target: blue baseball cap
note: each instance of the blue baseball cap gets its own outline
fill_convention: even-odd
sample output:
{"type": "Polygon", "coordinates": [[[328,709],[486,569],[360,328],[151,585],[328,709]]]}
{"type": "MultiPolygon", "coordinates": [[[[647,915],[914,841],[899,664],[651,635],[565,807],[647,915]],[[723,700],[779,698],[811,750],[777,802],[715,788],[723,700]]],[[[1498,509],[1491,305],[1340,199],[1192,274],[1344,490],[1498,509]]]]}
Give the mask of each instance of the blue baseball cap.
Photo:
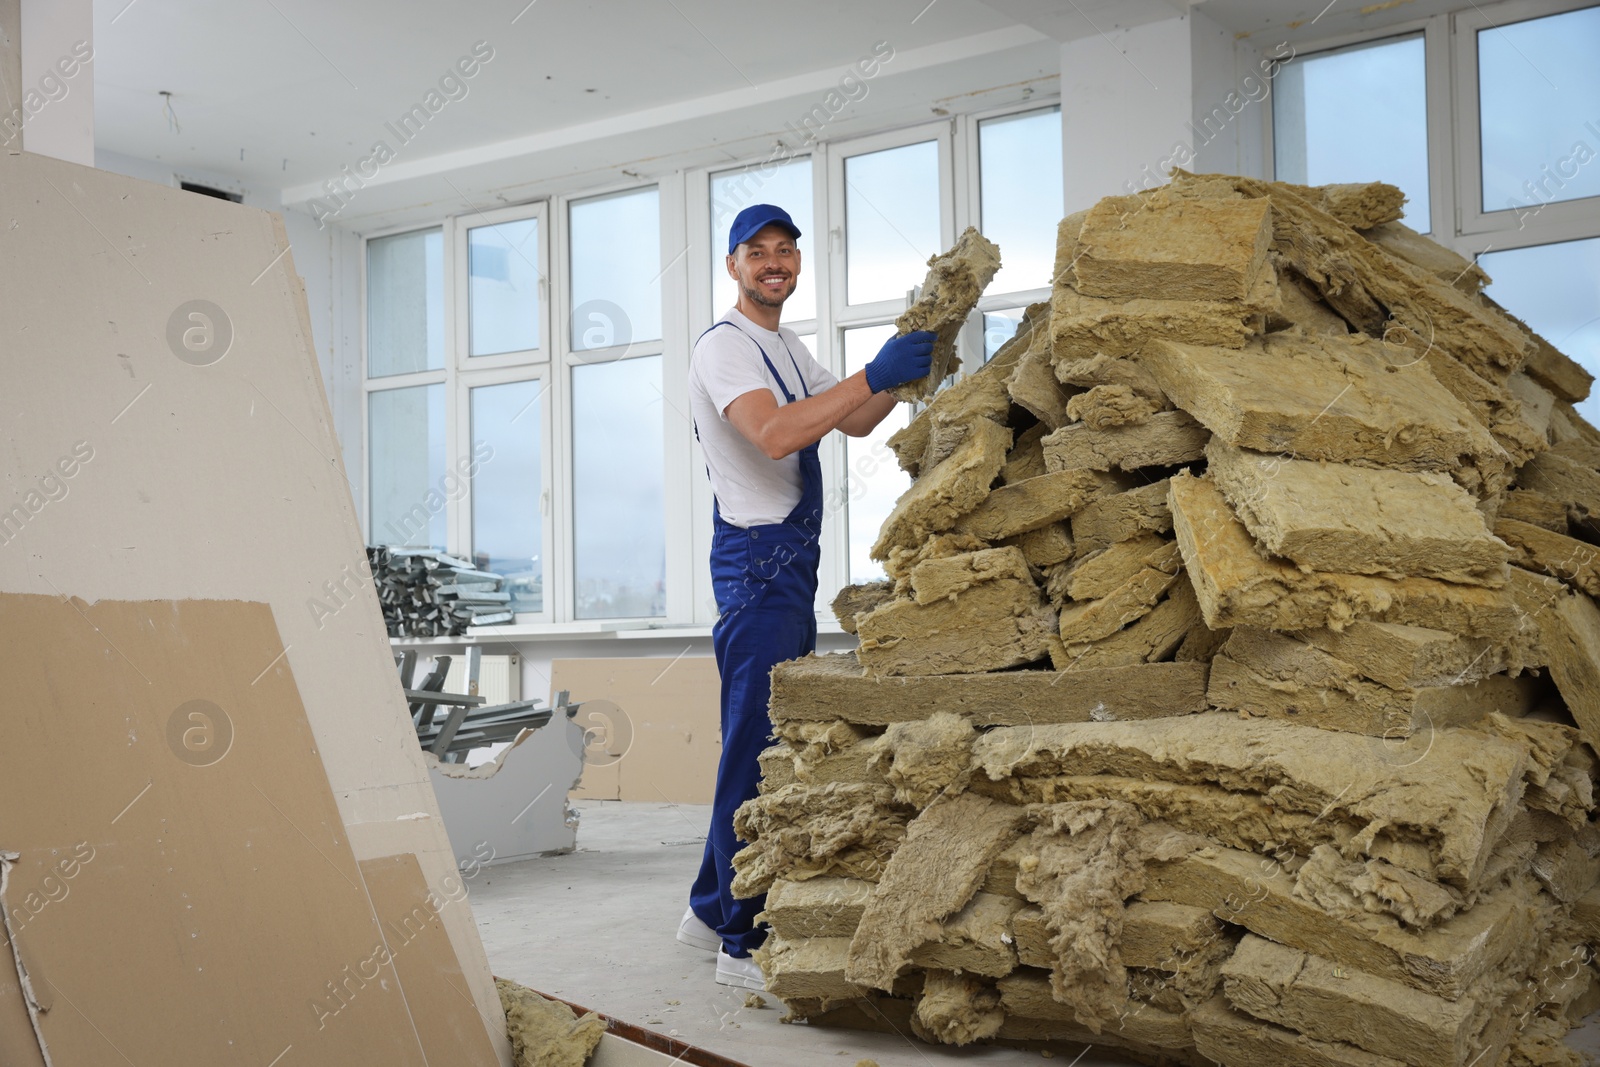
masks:
{"type": "Polygon", "coordinates": [[[766,226],[774,224],[781,225],[795,240],[801,236],[801,232],[787,212],[779,207],[767,204],[757,204],[744,209],[736,216],[729,234],[728,255],[734,254],[738,245],[747,242],[766,226]]]}

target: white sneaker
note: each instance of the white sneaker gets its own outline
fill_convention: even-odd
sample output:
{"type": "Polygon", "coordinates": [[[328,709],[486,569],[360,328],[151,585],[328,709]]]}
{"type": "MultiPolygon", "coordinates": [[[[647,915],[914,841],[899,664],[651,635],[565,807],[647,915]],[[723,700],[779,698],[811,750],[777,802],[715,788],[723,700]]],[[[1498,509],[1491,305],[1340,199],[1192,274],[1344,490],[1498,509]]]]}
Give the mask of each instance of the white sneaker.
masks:
{"type": "Polygon", "coordinates": [[[715,979],[718,984],[765,991],[766,985],[765,978],[759,965],[753,957],[735,958],[719,948],[715,979]]]}
{"type": "Polygon", "coordinates": [[[678,928],[676,937],[677,941],[690,947],[706,951],[715,951],[721,949],[721,940],[714,930],[698,918],[691,908],[686,910],[678,928]]]}

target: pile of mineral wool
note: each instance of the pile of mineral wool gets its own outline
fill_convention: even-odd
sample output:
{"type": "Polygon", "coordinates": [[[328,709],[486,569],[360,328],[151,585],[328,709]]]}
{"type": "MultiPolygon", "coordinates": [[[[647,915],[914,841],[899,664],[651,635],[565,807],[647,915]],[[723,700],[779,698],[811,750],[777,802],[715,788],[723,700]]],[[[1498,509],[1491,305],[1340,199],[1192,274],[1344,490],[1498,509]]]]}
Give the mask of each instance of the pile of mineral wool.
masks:
{"type": "Polygon", "coordinates": [[[815,1024],[890,1027],[932,1042],[1115,1046],[1146,1063],[1373,1067],[1577,1063],[1562,1035],[1600,1002],[1591,946],[1600,943],[1600,829],[1592,823],[1600,692],[1600,434],[1575,414],[1591,376],[1482,295],[1483,272],[1399,223],[1401,194],[1386,185],[1307,188],[1234,177],[1178,175],[1161,191],[1107,200],[1060,223],[1054,293],[987,364],[939,392],[891,443],[912,479],[875,544],[889,580],[844,590],[834,607],[860,648],[776,667],[762,794],[739,811],[738,892],[767,894],[763,971],[794,1017],[815,1024]]]}

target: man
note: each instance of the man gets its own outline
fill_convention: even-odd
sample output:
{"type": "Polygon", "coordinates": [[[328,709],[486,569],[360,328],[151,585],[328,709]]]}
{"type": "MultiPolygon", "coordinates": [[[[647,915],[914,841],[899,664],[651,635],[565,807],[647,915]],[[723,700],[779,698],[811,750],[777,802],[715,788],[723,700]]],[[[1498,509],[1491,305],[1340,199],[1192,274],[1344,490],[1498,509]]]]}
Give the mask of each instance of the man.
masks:
{"type": "Polygon", "coordinates": [[[691,406],[715,498],[711,572],[720,617],[712,632],[721,682],[722,748],[706,849],[677,938],[692,947],[718,951],[716,981],[728,985],[763,988],[762,972],[749,954],[766,936],[753,922],[765,899],[732,897],[732,857],[740,846],[731,823],[738,806],[757,795],[760,753],[772,732],[767,710],[772,666],[815,651],[815,602],[823,497],[817,442],[832,429],[860,438],[875,429],[896,403],[885,390],[929,374],[934,334],[922,330],[889,340],[866,368],[841,381],[814,360],[793,331],[779,328],[782,305],[795,290],[802,266],[796,242],[800,232],[784,209],[758,204],[738,213],[730,231],[726,268],[739,287],[737,304],[695,343],[689,378],[691,406]]]}

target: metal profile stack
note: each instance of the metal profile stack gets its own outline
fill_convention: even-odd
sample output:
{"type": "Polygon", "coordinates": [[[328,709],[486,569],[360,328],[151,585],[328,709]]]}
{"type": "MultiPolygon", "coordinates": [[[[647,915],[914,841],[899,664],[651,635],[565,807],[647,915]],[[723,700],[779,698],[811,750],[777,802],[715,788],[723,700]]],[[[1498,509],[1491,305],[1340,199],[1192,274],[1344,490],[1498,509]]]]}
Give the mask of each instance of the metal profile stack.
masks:
{"type": "Polygon", "coordinates": [[[478,569],[467,561],[434,550],[368,545],[368,557],[389,637],[439,637],[464,635],[472,627],[512,622],[514,614],[510,608],[510,592],[502,590],[503,577],[478,569]]]}

